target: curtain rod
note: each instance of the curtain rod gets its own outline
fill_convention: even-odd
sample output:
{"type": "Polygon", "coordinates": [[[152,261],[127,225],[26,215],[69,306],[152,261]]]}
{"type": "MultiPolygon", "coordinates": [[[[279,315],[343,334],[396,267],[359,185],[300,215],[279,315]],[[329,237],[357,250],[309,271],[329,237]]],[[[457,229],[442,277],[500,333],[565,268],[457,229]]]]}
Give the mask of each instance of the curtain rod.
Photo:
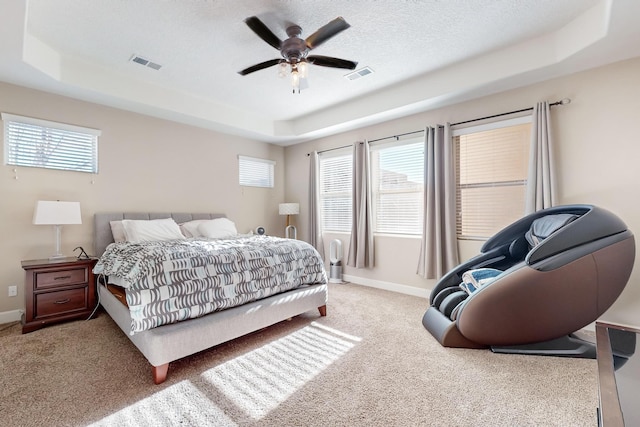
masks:
{"type": "MultiPolygon", "coordinates": [[[[455,126],[488,119],[514,114],[527,111],[532,111],[533,107],[526,108],[512,111],[488,116],[472,119],[451,124],[451,126],[455,126]]],[[[403,136],[424,132],[424,130],[418,130],[405,133],[376,139],[367,141],[371,143],[393,138],[398,139],[403,136]]],[[[571,102],[571,98],[563,98],[562,100],[551,103],[549,106],[566,105],[571,102]]],[[[330,151],[351,147],[353,145],[347,145],[319,151],[318,150],[318,154],[330,151]]],[[[310,156],[310,153],[307,153],[307,156],[310,156]]]]}
{"type": "MultiPolygon", "coordinates": [[[[493,115],[472,119],[451,124],[453,126],[494,118],[518,113],[533,110],[533,106],[528,108],[526,108],[508,112],[493,115]]],[[[414,131],[405,133],[372,140],[369,140],[370,143],[394,138],[397,139],[400,137],[417,133],[421,133],[425,131],[423,130],[414,131]]],[[[549,104],[550,106],[565,105],[570,103],[572,99],[566,98],[562,99],[562,100],[549,104]]]]}
{"type": "MultiPolygon", "coordinates": [[[[350,145],[346,145],[332,148],[323,150],[316,152],[319,154],[326,152],[352,147],[354,145],[352,144],[348,144],[350,145]]],[[[307,153],[307,156],[310,156],[311,153],[307,153]]],[[[362,143],[363,142],[359,143],[362,144],[362,143]]]]}
{"type": "MultiPolygon", "coordinates": [[[[454,126],[468,123],[502,116],[507,115],[528,111],[532,111],[534,107],[526,108],[509,112],[473,119],[455,123],[451,124],[451,126],[454,126]]],[[[572,99],[566,98],[549,104],[549,106],[565,105],[570,103],[572,99]]]]}

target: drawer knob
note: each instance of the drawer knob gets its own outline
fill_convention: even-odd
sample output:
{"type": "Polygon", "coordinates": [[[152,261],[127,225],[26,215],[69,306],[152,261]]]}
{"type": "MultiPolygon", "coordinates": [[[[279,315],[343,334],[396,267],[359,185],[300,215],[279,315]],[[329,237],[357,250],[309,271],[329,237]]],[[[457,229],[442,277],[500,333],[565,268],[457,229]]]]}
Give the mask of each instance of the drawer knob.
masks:
{"type": "Polygon", "coordinates": [[[56,304],[64,304],[69,302],[70,300],[70,298],[65,298],[67,299],[60,300],[53,302],[56,304]]]}
{"type": "Polygon", "coordinates": [[[59,280],[70,279],[71,277],[72,276],[69,275],[65,276],[55,277],[54,280],[59,280]]]}

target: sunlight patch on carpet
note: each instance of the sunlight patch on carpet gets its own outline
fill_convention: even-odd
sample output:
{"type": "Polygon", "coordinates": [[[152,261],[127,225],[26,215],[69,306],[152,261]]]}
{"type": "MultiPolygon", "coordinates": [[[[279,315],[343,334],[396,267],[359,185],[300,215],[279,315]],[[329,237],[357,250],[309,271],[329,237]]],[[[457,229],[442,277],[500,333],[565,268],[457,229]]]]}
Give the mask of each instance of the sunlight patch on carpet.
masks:
{"type": "Polygon", "coordinates": [[[147,426],[151,427],[177,425],[194,425],[238,426],[231,419],[194,385],[189,380],[185,380],[166,388],[92,424],[88,427],[110,426],[147,426]]]}
{"type": "Polygon", "coordinates": [[[215,387],[247,415],[256,420],[262,418],[311,380],[354,347],[362,339],[314,322],[311,325],[244,355],[204,372],[201,376],[215,387]]]}

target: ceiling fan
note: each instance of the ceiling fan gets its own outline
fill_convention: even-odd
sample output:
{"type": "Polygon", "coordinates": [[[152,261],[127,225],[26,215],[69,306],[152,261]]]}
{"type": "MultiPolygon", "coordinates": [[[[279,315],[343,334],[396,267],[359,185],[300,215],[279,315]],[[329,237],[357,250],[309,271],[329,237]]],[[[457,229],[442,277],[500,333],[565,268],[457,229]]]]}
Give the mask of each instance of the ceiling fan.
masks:
{"type": "Polygon", "coordinates": [[[299,90],[300,78],[306,78],[308,71],[308,63],[320,66],[353,70],[357,66],[357,62],[332,57],[316,55],[309,55],[310,51],[351,26],[342,17],[338,17],[322,27],[305,39],[301,39],[302,29],[299,25],[291,25],[286,30],[288,37],[285,41],[281,40],[255,15],[246,19],[245,23],[263,40],[270,45],[280,51],[282,58],[269,60],[249,67],[239,72],[242,76],[279,64],[279,76],[284,77],[290,68],[292,78],[293,92],[299,90]]]}

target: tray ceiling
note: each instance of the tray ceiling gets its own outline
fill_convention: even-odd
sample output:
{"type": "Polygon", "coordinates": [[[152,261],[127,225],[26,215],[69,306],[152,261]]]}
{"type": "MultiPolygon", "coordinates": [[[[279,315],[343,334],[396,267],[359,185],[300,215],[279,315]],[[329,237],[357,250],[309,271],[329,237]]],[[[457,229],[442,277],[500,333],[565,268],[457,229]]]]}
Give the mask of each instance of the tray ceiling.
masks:
{"type": "Polygon", "coordinates": [[[425,110],[640,55],[640,30],[633,17],[640,16],[640,2],[629,0],[537,0],[413,1],[319,0],[311,2],[232,0],[209,1],[107,0],[14,0],[0,4],[0,80],[106,105],[264,141],[286,145],[425,110]],[[358,69],[368,67],[374,72],[353,80],[345,78],[348,70],[311,66],[307,82],[300,94],[292,94],[289,79],[279,79],[276,66],[241,77],[237,72],[256,63],[280,57],[278,51],[256,36],[243,21],[255,14],[282,40],[288,25],[301,25],[303,38],[339,15],[352,26],[315,49],[312,53],[358,61],[358,69]],[[131,60],[135,55],[151,62],[150,67],[131,60]]]}

